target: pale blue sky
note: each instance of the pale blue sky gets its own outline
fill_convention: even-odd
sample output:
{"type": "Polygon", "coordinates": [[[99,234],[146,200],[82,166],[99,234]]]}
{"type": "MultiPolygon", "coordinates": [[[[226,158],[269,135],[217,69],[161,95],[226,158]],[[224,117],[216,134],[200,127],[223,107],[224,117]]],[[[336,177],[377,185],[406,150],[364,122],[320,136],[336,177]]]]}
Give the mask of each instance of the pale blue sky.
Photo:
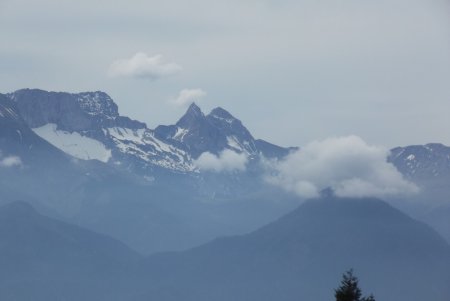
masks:
{"type": "Polygon", "coordinates": [[[201,89],[207,93],[198,104],[206,111],[221,105],[242,120],[255,136],[283,145],[303,145],[314,139],[354,134],[372,143],[388,146],[434,142],[450,143],[450,17],[449,1],[440,0],[389,0],[367,1],[360,0],[236,1],[178,0],[156,1],[132,1],[45,0],[0,0],[0,92],[7,92],[26,87],[72,92],[92,90],[102,90],[110,94],[119,105],[122,114],[147,122],[150,127],[175,122],[185,109],[172,103],[182,89],[201,89]],[[132,58],[139,51],[151,57],[160,53],[166,62],[177,64],[183,70],[154,80],[122,76],[110,77],[107,71],[115,60],[132,58]]]}

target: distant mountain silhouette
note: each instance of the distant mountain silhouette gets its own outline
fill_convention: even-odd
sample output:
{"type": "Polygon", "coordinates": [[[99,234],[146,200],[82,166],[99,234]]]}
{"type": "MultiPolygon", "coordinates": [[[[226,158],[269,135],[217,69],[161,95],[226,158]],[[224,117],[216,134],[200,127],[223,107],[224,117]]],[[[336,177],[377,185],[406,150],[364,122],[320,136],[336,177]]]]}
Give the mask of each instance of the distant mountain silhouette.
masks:
{"type": "Polygon", "coordinates": [[[148,290],[139,300],[219,300],[281,300],[285,301],[304,300],[330,300],[343,271],[353,267],[360,277],[362,285],[375,294],[378,300],[395,301],[412,300],[421,301],[425,300],[446,301],[450,299],[450,247],[437,233],[427,226],[410,218],[387,204],[376,199],[345,199],[329,198],[308,201],[291,213],[268,225],[248,235],[222,238],[189,251],[178,253],[169,253],[151,256],[146,263],[148,290]]]}
{"type": "Polygon", "coordinates": [[[43,216],[25,202],[14,202],[0,207],[0,299],[17,301],[28,300],[44,301],[59,300],[125,300],[116,297],[117,292],[121,292],[121,287],[132,281],[130,266],[140,259],[140,255],[130,249],[122,243],[104,235],[100,235],[84,229],[43,216]]]}

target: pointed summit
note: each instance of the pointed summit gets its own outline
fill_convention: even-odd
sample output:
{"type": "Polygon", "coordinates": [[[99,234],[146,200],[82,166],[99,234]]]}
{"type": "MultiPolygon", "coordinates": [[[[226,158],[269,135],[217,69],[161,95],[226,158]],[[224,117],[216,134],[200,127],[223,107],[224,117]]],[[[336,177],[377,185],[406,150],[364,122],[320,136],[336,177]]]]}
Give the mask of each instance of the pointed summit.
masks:
{"type": "Polygon", "coordinates": [[[236,151],[240,153],[254,154],[258,153],[257,147],[255,145],[255,140],[251,134],[248,130],[242,123],[239,119],[236,118],[227,111],[220,107],[214,109],[208,114],[207,118],[211,125],[220,130],[227,140],[227,144],[226,148],[236,151]]]}
{"type": "Polygon", "coordinates": [[[185,114],[185,115],[198,116],[202,116],[204,115],[199,106],[194,102],[192,102],[188,108],[185,114]]]}
{"type": "Polygon", "coordinates": [[[222,129],[226,129],[233,132],[237,130],[237,131],[242,132],[248,132],[246,128],[242,125],[242,122],[226,110],[221,107],[215,107],[206,117],[209,121],[211,123],[215,126],[222,129]]]}
{"type": "Polygon", "coordinates": [[[200,112],[201,114],[201,110],[199,106],[194,102],[192,102],[188,108],[187,112],[200,112]]]}
{"type": "Polygon", "coordinates": [[[193,102],[188,108],[186,112],[179,120],[176,124],[178,127],[185,128],[190,128],[205,118],[205,116],[199,107],[193,102]]]}

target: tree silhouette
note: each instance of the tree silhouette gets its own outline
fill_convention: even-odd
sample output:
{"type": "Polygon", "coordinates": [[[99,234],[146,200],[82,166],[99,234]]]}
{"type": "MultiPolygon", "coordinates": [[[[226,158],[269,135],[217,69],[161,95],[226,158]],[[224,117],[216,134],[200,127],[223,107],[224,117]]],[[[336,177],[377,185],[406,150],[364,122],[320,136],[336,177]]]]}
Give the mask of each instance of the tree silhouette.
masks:
{"type": "Polygon", "coordinates": [[[353,270],[351,269],[343,274],[343,279],[341,280],[341,284],[335,291],[335,295],[336,301],[375,301],[374,295],[370,295],[367,297],[362,297],[362,292],[358,285],[358,279],[353,274],[353,270]]]}

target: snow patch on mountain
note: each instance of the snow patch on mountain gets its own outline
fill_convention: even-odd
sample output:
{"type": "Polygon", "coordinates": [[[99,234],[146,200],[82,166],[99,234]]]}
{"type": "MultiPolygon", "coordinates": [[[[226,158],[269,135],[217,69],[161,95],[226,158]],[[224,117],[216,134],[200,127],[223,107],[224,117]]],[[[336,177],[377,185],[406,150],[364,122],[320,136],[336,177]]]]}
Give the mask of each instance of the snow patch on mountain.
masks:
{"type": "Polygon", "coordinates": [[[410,161],[415,160],[415,156],[412,154],[410,155],[406,158],[406,159],[410,161]]]}
{"type": "Polygon", "coordinates": [[[250,142],[246,140],[242,141],[238,140],[240,139],[233,135],[231,136],[227,136],[227,141],[228,147],[240,153],[245,153],[248,155],[254,155],[256,152],[250,142]]]}
{"type": "Polygon", "coordinates": [[[123,141],[133,142],[133,143],[142,145],[146,143],[142,140],[144,140],[144,136],[146,129],[131,129],[125,128],[116,127],[112,128],[109,128],[103,131],[106,133],[116,140],[123,141]]]}
{"type": "Polygon", "coordinates": [[[111,157],[111,150],[107,149],[103,144],[96,140],[88,137],[83,136],[76,132],[70,132],[58,130],[56,124],[49,123],[41,127],[32,129],[36,134],[61,150],[74,157],[84,160],[98,160],[106,163],[111,157]]]}
{"type": "Polygon", "coordinates": [[[188,131],[190,130],[178,127],[177,127],[175,135],[173,137],[174,140],[178,141],[183,142],[184,136],[190,132],[188,131]]]}
{"type": "Polygon", "coordinates": [[[121,153],[134,156],[143,161],[166,168],[185,172],[188,171],[193,171],[195,168],[190,159],[189,155],[185,152],[156,138],[152,130],[146,128],[138,129],[134,129],[118,127],[103,129],[103,131],[106,136],[111,138],[115,146],[121,153]]]}

